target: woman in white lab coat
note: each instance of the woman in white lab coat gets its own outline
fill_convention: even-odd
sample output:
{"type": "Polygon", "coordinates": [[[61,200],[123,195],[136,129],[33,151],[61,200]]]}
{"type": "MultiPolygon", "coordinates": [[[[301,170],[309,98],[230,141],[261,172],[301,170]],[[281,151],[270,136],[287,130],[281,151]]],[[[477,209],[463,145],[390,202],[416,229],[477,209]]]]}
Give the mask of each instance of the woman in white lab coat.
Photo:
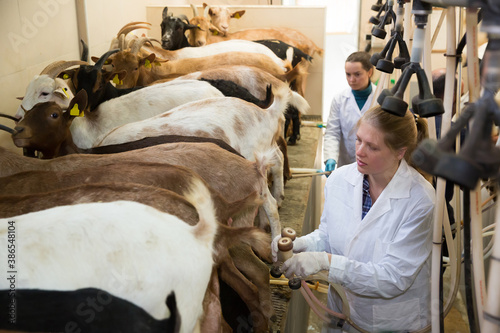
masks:
{"type": "Polygon", "coordinates": [[[330,111],[324,136],[323,148],[323,152],[325,164],[325,171],[333,171],[336,165],[341,166],[355,162],[355,127],[357,122],[360,118],[370,107],[374,93],[375,87],[370,80],[374,70],[370,60],[370,55],[365,52],[354,52],[346,59],[345,66],[346,79],[350,87],[336,95],[332,101],[330,111]]]}
{"type": "MultiPolygon", "coordinates": [[[[409,110],[404,117],[395,116],[375,107],[366,112],[357,124],[356,141],[356,162],[337,169],[326,181],[324,209],[319,228],[311,233],[295,240],[293,249],[296,254],[281,266],[287,277],[297,276],[304,277],[327,269],[329,282],[343,286],[350,308],[350,317],[356,325],[369,332],[392,331],[415,331],[427,326],[430,319],[430,257],[432,241],[432,226],[434,203],[434,188],[407,162],[417,143],[417,126],[420,133],[427,132],[425,121],[419,119],[417,123],[409,110]]],[[[338,312],[342,310],[342,302],[331,286],[327,305],[338,312]]],[[[277,252],[277,236],[272,243],[273,255],[277,252]]],[[[336,332],[335,328],[329,328],[327,332],[336,332]]]]}

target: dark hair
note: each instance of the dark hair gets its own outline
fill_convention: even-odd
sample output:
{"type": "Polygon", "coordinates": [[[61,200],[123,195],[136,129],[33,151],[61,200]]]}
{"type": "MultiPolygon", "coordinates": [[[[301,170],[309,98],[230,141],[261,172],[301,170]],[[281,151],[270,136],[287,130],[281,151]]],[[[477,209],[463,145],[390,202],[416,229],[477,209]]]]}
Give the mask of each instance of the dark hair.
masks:
{"type": "Polygon", "coordinates": [[[368,71],[374,67],[370,61],[371,57],[369,53],[363,51],[359,51],[351,54],[347,57],[346,62],[360,62],[364,70],[368,71]]]}
{"type": "Polygon", "coordinates": [[[357,129],[363,121],[373,126],[384,133],[384,142],[392,151],[396,151],[402,148],[406,148],[405,156],[404,157],[408,164],[414,166],[411,160],[411,154],[421,140],[428,137],[428,129],[426,120],[417,116],[416,118],[411,112],[407,110],[405,115],[402,117],[391,114],[383,110],[379,105],[366,111],[357,123],[357,129]]]}

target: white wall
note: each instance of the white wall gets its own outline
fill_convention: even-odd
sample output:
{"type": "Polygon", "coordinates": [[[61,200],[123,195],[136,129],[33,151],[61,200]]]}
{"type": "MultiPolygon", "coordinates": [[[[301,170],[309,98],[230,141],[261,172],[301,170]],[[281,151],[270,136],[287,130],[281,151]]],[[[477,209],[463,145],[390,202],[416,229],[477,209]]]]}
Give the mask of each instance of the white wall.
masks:
{"type": "MultiPolygon", "coordinates": [[[[307,7],[285,6],[281,7],[273,6],[227,6],[233,10],[237,10],[246,9],[245,14],[239,19],[231,20],[230,32],[251,28],[287,27],[295,29],[303,33],[314,42],[319,48],[324,48],[325,10],[323,7],[307,7]]],[[[322,103],[323,83],[323,61],[325,57],[315,55],[311,65],[308,69],[309,74],[307,78],[307,83],[305,97],[311,107],[310,114],[321,115],[323,107],[322,103]]],[[[163,6],[148,6],[147,11],[147,19],[153,26],[149,35],[154,38],[160,39],[161,32],[159,27],[163,6]]],[[[176,15],[184,14],[188,17],[192,17],[192,9],[188,6],[169,6],[169,11],[176,15]]],[[[198,7],[198,12],[202,12],[202,8],[198,7]]]]}
{"type": "MultiPolygon", "coordinates": [[[[20,103],[15,97],[23,96],[28,83],[47,65],[57,60],[79,60],[80,50],[79,35],[88,36],[89,47],[91,56],[99,56],[108,50],[112,38],[124,24],[134,21],[146,21],[146,6],[151,5],[165,6],[184,5],[191,3],[202,4],[204,0],[189,1],[185,0],[109,0],[105,1],[91,0],[0,0],[0,43],[3,47],[0,53],[0,97],[2,101],[1,113],[14,115],[20,103]],[[79,31],[77,21],[82,15],[87,17],[87,28],[79,31]],[[77,16],[77,8],[82,8],[79,12],[77,16]]],[[[281,0],[214,0],[210,4],[255,5],[281,5],[281,0]]],[[[0,145],[16,151],[21,152],[13,144],[8,133],[0,131],[0,145]]],[[[13,126],[13,122],[4,118],[0,118],[0,123],[9,126],[13,126]]],[[[315,100],[321,100],[321,90],[316,90],[315,100]]],[[[317,23],[313,21],[312,26],[317,23]]]]}
{"type": "MultiPolygon", "coordinates": [[[[146,1],[126,0],[110,0],[104,1],[90,0],[0,0],[0,44],[2,48],[0,55],[0,98],[2,102],[0,112],[14,115],[20,103],[15,97],[23,96],[28,83],[47,65],[57,60],[79,60],[80,48],[77,20],[76,3],[86,3],[86,12],[88,20],[88,30],[90,54],[98,56],[108,49],[113,36],[125,24],[132,21],[145,20],[146,16],[146,1]]],[[[8,133],[0,131],[0,145],[19,151],[13,144],[8,133]]],[[[0,117],[0,123],[9,126],[13,126],[13,122],[0,117]]]]}

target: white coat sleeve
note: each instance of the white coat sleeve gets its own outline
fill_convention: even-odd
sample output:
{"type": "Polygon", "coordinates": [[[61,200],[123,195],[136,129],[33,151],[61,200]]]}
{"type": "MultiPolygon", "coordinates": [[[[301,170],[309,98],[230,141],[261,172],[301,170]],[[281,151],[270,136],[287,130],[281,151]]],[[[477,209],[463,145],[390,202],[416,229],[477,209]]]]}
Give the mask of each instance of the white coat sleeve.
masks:
{"type": "Polygon", "coordinates": [[[334,159],[338,164],[339,155],[339,151],[341,135],[341,127],[340,116],[341,98],[342,94],[337,94],[332,100],[330,111],[324,136],[323,147],[324,161],[330,159],[334,159]]]}
{"type": "Polygon", "coordinates": [[[366,263],[348,259],[347,257],[333,254],[329,271],[329,281],[343,286],[352,292],[363,296],[391,298],[400,295],[411,286],[425,261],[429,258],[432,246],[432,232],[428,232],[432,226],[434,204],[420,200],[415,205],[409,217],[402,225],[394,239],[388,246],[381,261],[377,263],[370,262],[366,263]]]}

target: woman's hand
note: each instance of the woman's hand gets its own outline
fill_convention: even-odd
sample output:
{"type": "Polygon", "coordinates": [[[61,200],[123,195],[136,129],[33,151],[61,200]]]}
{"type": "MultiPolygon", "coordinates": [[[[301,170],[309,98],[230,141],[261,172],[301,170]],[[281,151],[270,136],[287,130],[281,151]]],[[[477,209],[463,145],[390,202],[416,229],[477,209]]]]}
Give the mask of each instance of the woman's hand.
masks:
{"type": "Polygon", "coordinates": [[[283,263],[282,270],[287,278],[291,278],[294,274],[300,278],[304,278],[308,276],[316,273],[322,270],[329,270],[330,264],[330,256],[325,252],[302,252],[294,255],[289,259],[283,263]]]}
{"type": "MultiPolygon", "coordinates": [[[[336,163],[337,162],[333,159],[328,159],[325,163],[325,171],[327,172],[331,172],[335,169],[336,163]]],[[[328,178],[328,175],[327,176],[328,178]]]]}
{"type": "MultiPolygon", "coordinates": [[[[295,253],[299,253],[307,250],[307,243],[303,238],[302,240],[300,236],[293,241],[293,252],[295,253]]],[[[278,242],[282,236],[278,234],[273,240],[271,245],[271,249],[273,262],[276,262],[277,260],[278,246],[278,242]]]]}

